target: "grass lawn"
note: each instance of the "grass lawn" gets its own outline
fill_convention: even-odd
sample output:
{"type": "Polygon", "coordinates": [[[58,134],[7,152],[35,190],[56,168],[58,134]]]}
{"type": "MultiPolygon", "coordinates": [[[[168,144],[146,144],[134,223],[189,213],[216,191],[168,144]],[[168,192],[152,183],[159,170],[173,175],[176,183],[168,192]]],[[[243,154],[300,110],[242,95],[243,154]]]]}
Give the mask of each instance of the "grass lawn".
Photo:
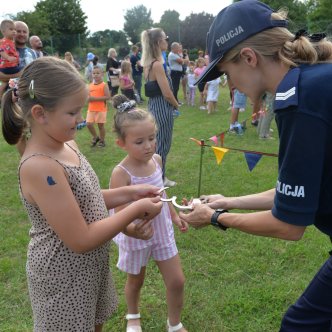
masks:
{"type": "MultiPolygon", "coordinates": [[[[186,279],[185,300],[182,320],[189,332],[263,332],[278,331],[280,321],[285,311],[298,297],[327,257],[330,246],[329,239],[312,227],[308,228],[302,240],[298,242],[286,242],[281,240],[251,236],[234,230],[223,232],[210,227],[199,230],[190,229],[185,235],[176,231],[176,239],[186,279]]],[[[0,332],[32,331],[32,314],[27,289],[25,270],[26,252],[29,239],[29,223],[18,194],[17,171],[19,157],[14,147],[6,145],[1,135],[0,140],[1,161],[0,166],[0,332]]],[[[205,111],[183,105],[180,109],[181,115],[175,121],[173,141],[167,164],[167,176],[178,183],[176,187],[169,189],[168,194],[183,197],[197,196],[200,155],[200,147],[191,141],[190,137],[206,140],[228,128],[230,115],[228,110],[228,88],[222,88],[217,114],[207,115],[205,111]]],[[[253,170],[249,172],[243,153],[230,150],[218,166],[211,148],[206,148],[203,157],[201,194],[223,193],[228,196],[253,193],[269,189],[275,185],[277,176],[277,158],[264,156],[253,170]]],[[[161,277],[154,263],[150,261],[147,271],[147,277],[142,291],[141,304],[142,324],[145,331],[165,331],[166,316],[165,291],[161,277]]],[[[77,143],[96,171],[102,187],[106,188],[113,168],[125,155],[115,144],[111,128],[113,109],[108,115],[106,148],[90,148],[90,137],[86,127],[77,133],[77,143]]],[[[225,146],[242,149],[278,153],[277,132],[273,123],[275,140],[259,140],[255,128],[248,123],[248,128],[243,136],[225,135],[225,146]]],[[[106,323],[104,331],[124,331],[126,308],[123,288],[125,281],[125,274],[116,269],[117,249],[113,244],[110,264],[118,290],[120,304],[117,313],[106,323]]],[[[249,117],[252,110],[249,106],[245,112],[240,114],[241,121],[249,117]]]]}

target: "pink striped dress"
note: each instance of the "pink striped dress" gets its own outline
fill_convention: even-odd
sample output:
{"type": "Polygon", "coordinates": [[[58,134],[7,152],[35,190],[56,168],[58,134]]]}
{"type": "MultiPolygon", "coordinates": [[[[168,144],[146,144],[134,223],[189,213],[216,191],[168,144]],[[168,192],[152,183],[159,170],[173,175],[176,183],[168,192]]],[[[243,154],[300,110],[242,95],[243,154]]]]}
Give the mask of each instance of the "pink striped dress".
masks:
{"type": "MultiPolygon", "coordinates": [[[[173,225],[172,222],[169,208],[168,203],[164,203],[160,214],[155,217],[153,221],[152,226],[154,230],[154,235],[148,240],[143,240],[130,237],[122,233],[120,233],[115,237],[113,239],[118,246],[123,248],[127,250],[138,250],[146,248],[152,245],[159,244],[167,246],[169,244],[175,242],[173,225]]],[[[115,167],[120,167],[127,172],[130,177],[132,185],[137,184],[150,184],[161,188],[163,187],[162,172],[161,168],[157,161],[153,158],[156,168],[154,172],[150,175],[145,177],[137,177],[130,173],[125,167],[120,164],[115,167]]],[[[114,211],[110,209],[110,214],[114,213],[114,211]]],[[[140,222],[139,220],[135,220],[134,223],[140,222]]],[[[165,192],[162,196],[166,197],[165,192]]]]}

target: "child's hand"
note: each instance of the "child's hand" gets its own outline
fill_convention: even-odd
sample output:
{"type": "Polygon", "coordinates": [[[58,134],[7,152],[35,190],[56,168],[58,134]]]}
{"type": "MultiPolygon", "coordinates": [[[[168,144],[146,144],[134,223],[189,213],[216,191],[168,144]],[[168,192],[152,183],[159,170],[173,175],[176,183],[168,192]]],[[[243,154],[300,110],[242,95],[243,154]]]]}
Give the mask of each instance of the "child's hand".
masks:
{"type": "Polygon", "coordinates": [[[135,238],[139,239],[146,240],[150,239],[153,235],[154,234],[154,230],[152,226],[152,220],[146,221],[148,220],[143,220],[143,221],[133,224],[133,223],[127,227],[126,235],[135,238]]]}
{"type": "Polygon", "coordinates": [[[8,56],[8,60],[9,62],[18,63],[18,59],[16,57],[12,56],[8,56]]]}
{"type": "Polygon", "coordinates": [[[180,231],[184,233],[185,232],[188,230],[188,226],[187,222],[184,222],[186,221],[180,219],[179,215],[175,214],[177,215],[172,218],[173,223],[178,227],[180,231]]]}
{"type": "Polygon", "coordinates": [[[129,187],[133,190],[132,196],[132,200],[135,201],[139,200],[143,198],[150,197],[159,197],[159,194],[160,188],[158,187],[146,184],[141,184],[137,185],[133,185],[129,187]]]}
{"type": "Polygon", "coordinates": [[[146,220],[150,220],[160,213],[163,203],[160,199],[160,196],[155,197],[151,198],[144,198],[132,204],[137,204],[138,206],[138,214],[137,218],[139,219],[146,220]]]}

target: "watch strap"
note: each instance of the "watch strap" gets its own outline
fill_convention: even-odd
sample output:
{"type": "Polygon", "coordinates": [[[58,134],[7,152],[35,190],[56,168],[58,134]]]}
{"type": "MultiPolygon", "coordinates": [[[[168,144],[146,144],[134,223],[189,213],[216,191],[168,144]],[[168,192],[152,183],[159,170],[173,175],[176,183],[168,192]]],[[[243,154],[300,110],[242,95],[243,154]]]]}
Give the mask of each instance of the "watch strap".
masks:
{"type": "Polygon", "coordinates": [[[227,213],[229,211],[227,210],[221,209],[217,209],[213,214],[211,217],[211,224],[216,227],[218,227],[223,230],[226,231],[228,227],[225,226],[221,224],[218,220],[219,215],[223,213],[227,213]]]}

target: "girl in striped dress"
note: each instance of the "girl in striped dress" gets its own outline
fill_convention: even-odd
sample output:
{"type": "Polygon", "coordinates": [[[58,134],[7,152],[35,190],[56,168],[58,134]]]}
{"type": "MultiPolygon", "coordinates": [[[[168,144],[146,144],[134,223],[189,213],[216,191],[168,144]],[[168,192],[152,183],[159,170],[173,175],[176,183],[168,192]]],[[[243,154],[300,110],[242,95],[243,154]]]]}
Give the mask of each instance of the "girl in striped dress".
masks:
{"type": "MultiPolygon", "coordinates": [[[[139,303],[140,291],[144,281],[147,263],[150,257],[154,259],[163,277],[167,292],[168,318],[168,331],[177,331],[182,332],[186,331],[180,322],[181,311],[183,306],[184,288],[184,277],[174,236],[172,221],[184,233],[188,228],[187,224],[181,222],[177,213],[171,203],[164,203],[161,213],[152,220],[149,228],[143,236],[136,234],[136,220],[122,231],[114,240],[119,248],[118,268],[127,273],[127,280],[125,288],[125,293],[128,310],[127,319],[127,332],[135,332],[142,331],[140,325],[139,303]]],[[[110,189],[142,183],[163,187],[161,157],[155,153],[156,143],[156,125],[155,120],[151,114],[144,110],[135,108],[135,102],[126,100],[125,96],[119,95],[113,97],[113,106],[117,110],[114,117],[114,130],[117,136],[117,145],[126,151],[127,155],[114,169],[110,181],[110,189]]],[[[120,211],[123,206],[116,208],[115,212],[120,211]]]]}

